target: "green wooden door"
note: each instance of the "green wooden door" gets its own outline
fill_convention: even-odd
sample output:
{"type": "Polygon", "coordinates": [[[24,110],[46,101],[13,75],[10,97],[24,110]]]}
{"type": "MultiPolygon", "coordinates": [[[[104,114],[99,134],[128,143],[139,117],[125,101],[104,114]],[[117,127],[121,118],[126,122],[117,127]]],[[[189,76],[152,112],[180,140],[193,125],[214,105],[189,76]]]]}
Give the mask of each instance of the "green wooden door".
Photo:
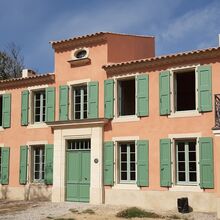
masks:
{"type": "Polygon", "coordinates": [[[67,150],[66,157],[66,200],[69,201],[85,202],[89,202],[90,188],[90,150],[67,150]]]}

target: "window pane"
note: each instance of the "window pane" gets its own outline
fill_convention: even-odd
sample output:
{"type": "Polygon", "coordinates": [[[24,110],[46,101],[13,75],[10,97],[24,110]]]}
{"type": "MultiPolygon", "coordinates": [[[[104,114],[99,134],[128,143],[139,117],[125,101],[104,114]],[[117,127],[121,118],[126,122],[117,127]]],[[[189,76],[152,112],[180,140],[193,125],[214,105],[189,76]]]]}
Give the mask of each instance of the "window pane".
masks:
{"type": "Polygon", "coordinates": [[[127,154],[121,154],[121,161],[127,161],[127,154]]]}
{"type": "Polygon", "coordinates": [[[136,173],[134,172],[130,172],[130,178],[131,180],[135,180],[136,178],[136,173]]]}
{"type": "Polygon", "coordinates": [[[197,180],[197,176],[196,172],[190,172],[189,175],[189,181],[194,182],[198,181],[197,180]]]}
{"type": "Polygon", "coordinates": [[[131,171],[135,171],[135,163],[130,163],[130,169],[131,171]]]}
{"type": "Polygon", "coordinates": [[[196,171],[196,162],[189,162],[189,171],[196,171]]]}
{"type": "Polygon", "coordinates": [[[75,112],[75,119],[80,119],[80,112],[75,112]]]}
{"type": "Polygon", "coordinates": [[[121,145],[121,152],[127,152],[127,145],[123,145],[125,144],[121,145]]]}
{"type": "Polygon", "coordinates": [[[189,161],[196,161],[196,152],[189,152],[189,161]]]}
{"type": "Polygon", "coordinates": [[[39,171],[40,165],[35,163],[35,172],[38,171],[39,171]]]}
{"type": "Polygon", "coordinates": [[[135,152],[135,145],[134,144],[130,144],[130,152],[135,152]]]}
{"type": "Polygon", "coordinates": [[[86,120],[87,116],[87,112],[84,112],[84,117],[86,120]]]}
{"type": "Polygon", "coordinates": [[[184,151],[185,149],[185,143],[183,142],[179,142],[178,145],[178,151],[184,151]]]}
{"type": "Polygon", "coordinates": [[[134,154],[130,154],[130,161],[135,161],[135,154],[133,153],[134,154]]]}
{"type": "Polygon", "coordinates": [[[73,89],[75,90],[75,94],[76,96],[80,96],[80,89],[78,88],[73,89]]]}
{"type": "Polygon", "coordinates": [[[178,165],[178,170],[181,171],[185,171],[185,162],[179,162],[178,165]]]}
{"type": "Polygon", "coordinates": [[[178,152],[178,161],[185,161],[185,152],[178,152]]]}
{"type": "Polygon", "coordinates": [[[196,149],[196,142],[189,142],[189,151],[195,151],[196,149]]]}
{"type": "Polygon", "coordinates": [[[121,180],[127,180],[127,172],[121,172],[121,180]]]}
{"type": "Polygon", "coordinates": [[[35,107],[40,107],[40,100],[36,100],[35,105],[35,107]]]}
{"type": "Polygon", "coordinates": [[[127,163],[121,163],[121,171],[126,171],[127,169],[127,163]]]}
{"type": "Polygon", "coordinates": [[[179,177],[178,181],[186,181],[186,179],[185,172],[179,172],[179,177]]]}
{"type": "Polygon", "coordinates": [[[38,180],[39,178],[39,172],[35,172],[34,179],[38,180]]]}

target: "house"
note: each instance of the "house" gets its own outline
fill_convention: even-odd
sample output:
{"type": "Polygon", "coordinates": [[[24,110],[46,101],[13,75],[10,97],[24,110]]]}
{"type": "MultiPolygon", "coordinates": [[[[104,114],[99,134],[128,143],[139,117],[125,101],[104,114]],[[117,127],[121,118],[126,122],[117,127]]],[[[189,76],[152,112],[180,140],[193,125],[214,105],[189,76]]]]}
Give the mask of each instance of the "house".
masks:
{"type": "Polygon", "coordinates": [[[220,51],[219,47],[161,56],[155,56],[155,46],[154,37],[99,32],[97,33],[63,40],[50,42],[54,50],[55,64],[54,73],[38,75],[29,70],[24,70],[22,78],[4,80],[0,82],[0,132],[1,198],[16,199],[49,199],[54,202],[67,201],[89,202],[93,204],[115,204],[137,206],[149,209],[169,210],[176,208],[177,198],[188,197],[190,206],[196,211],[216,212],[220,213],[220,161],[217,157],[220,153],[220,117],[219,113],[220,99],[220,51]]]}

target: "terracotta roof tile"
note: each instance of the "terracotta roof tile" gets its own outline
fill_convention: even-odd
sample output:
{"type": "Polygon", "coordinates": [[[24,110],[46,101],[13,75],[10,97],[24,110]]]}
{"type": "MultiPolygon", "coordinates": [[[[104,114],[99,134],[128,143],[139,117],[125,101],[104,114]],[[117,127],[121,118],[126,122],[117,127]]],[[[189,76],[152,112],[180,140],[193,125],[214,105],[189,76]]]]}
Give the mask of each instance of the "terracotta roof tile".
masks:
{"type": "Polygon", "coordinates": [[[147,62],[160,60],[164,60],[165,59],[179,57],[191,55],[200,54],[208,52],[220,51],[220,47],[212,47],[214,48],[209,48],[198,50],[189,51],[173,54],[158,56],[153,57],[144,59],[134,60],[126,62],[116,63],[109,64],[105,65],[103,65],[103,68],[106,69],[110,68],[119,67],[127,65],[137,64],[147,62]]]}
{"type": "Polygon", "coordinates": [[[0,83],[4,83],[11,82],[20,81],[30,79],[37,79],[46,77],[50,76],[54,76],[56,74],[52,73],[49,73],[45,74],[41,74],[28,77],[11,78],[9,79],[4,80],[0,80],[0,83]]]}
{"type": "Polygon", "coordinates": [[[154,36],[149,36],[139,35],[135,35],[122,33],[106,32],[98,32],[96,33],[90,34],[79,36],[74,37],[62,40],[54,41],[50,41],[49,43],[53,45],[67,42],[75,40],[78,40],[88,38],[96,37],[107,34],[122,35],[127,36],[142,37],[148,38],[151,37],[151,38],[153,37],[154,39],[154,36]]]}

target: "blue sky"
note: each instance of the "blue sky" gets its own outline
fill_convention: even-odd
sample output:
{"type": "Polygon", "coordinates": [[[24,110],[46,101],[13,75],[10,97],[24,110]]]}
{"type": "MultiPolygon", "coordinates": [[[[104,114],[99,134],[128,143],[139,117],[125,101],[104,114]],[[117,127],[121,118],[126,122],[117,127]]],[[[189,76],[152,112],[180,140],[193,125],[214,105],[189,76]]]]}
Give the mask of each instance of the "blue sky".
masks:
{"type": "Polygon", "coordinates": [[[117,0],[111,0],[107,1],[101,0],[82,0],[78,1],[74,0],[36,0],[0,0],[0,49],[3,49],[8,43],[13,42],[21,47],[26,67],[35,69],[42,73],[54,71],[53,52],[51,46],[48,42],[52,40],[58,40],[80,35],[88,34],[93,32],[106,31],[132,34],[149,35],[156,37],[156,54],[159,55],[204,48],[218,46],[218,35],[220,32],[220,0],[117,0]]]}

